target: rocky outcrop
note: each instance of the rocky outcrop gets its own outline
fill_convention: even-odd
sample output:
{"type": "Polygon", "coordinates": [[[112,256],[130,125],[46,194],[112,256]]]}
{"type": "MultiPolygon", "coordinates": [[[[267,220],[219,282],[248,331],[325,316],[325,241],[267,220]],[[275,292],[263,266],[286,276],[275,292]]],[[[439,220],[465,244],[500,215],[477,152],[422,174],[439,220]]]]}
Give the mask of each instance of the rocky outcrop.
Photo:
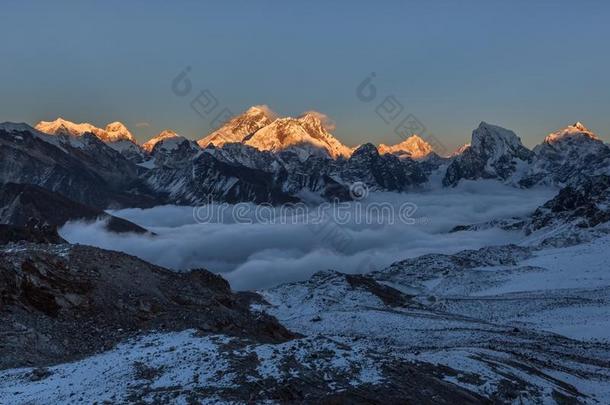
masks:
{"type": "Polygon", "coordinates": [[[57,231],[57,228],[46,224],[40,224],[37,220],[33,219],[24,227],[2,224],[0,224],[0,245],[4,245],[9,243],[24,242],[28,242],[46,244],[51,244],[68,243],[60,237],[57,231]]]}
{"type": "Polygon", "coordinates": [[[168,200],[178,204],[204,204],[212,201],[232,203],[245,202],[278,204],[286,202],[294,202],[299,200],[282,189],[282,180],[286,173],[281,171],[275,172],[265,171],[241,165],[234,165],[218,159],[214,155],[207,153],[201,153],[181,167],[173,167],[163,166],[154,168],[145,173],[144,177],[151,188],[168,200]]]}
{"type": "Polygon", "coordinates": [[[204,333],[222,333],[233,336],[241,336],[263,342],[275,342],[284,341],[295,336],[270,317],[250,314],[248,301],[230,290],[228,283],[218,276],[203,270],[176,273],[121,253],[107,251],[91,247],[66,245],[38,245],[25,243],[0,249],[0,334],[3,338],[0,347],[0,368],[48,364],[76,358],[109,349],[126,338],[152,330],[181,330],[193,328],[204,333]]]}
{"type": "Polygon", "coordinates": [[[553,225],[562,224],[571,224],[581,228],[589,228],[610,221],[610,176],[602,175],[585,179],[578,184],[564,187],[555,197],[537,209],[530,218],[527,228],[529,232],[553,225]]]}
{"type": "Polygon", "coordinates": [[[454,186],[462,179],[472,180],[483,179],[496,179],[502,181],[510,181],[512,176],[517,172],[518,167],[528,165],[532,158],[532,152],[523,146],[519,137],[512,131],[493,125],[482,122],[473,132],[470,147],[464,149],[462,153],[456,156],[447,169],[443,182],[444,186],[454,186]]]}

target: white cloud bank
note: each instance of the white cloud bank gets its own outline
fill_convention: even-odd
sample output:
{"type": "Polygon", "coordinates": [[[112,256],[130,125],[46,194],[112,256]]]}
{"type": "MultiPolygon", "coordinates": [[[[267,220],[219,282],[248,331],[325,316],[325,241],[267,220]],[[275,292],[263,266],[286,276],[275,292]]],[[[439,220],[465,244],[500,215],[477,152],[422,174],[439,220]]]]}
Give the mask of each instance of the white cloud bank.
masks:
{"type": "Polygon", "coordinates": [[[124,209],[113,213],[147,228],[156,233],[155,237],[131,234],[119,235],[107,232],[101,223],[68,223],[60,231],[61,235],[70,242],[92,245],[131,254],[153,263],[177,270],[201,267],[220,273],[238,290],[264,288],[286,282],[306,279],[316,271],[330,268],[346,272],[364,272],[383,268],[395,261],[428,253],[448,253],[490,245],[518,242],[522,235],[518,232],[510,232],[493,229],[483,231],[448,233],[454,226],[482,222],[497,218],[526,215],[553,196],[556,191],[548,189],[521,190],[486,181],[466,182],[457,188],[410,194],[372,193],[366,203],[388,202],[397,207],[407,201],[419,206],[413,217],[417,223],[411,226],[399,221],[393,225],[359,224],[355,221],[339,226],[327,223],[315,226],[299,221],[295,224],[267,223],[238,224],[229,217],[204,224],[195,223],[192,207],[162,206],[149,209],[124,209]]]}

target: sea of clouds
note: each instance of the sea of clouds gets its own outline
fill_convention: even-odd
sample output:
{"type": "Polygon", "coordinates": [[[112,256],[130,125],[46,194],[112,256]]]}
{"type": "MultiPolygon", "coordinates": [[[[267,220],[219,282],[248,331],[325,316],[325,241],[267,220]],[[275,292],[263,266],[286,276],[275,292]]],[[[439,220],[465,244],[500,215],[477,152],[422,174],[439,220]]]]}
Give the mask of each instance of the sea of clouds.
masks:
{"type": "Polygon", "coordinates": [[[214,205],[204,207],[160,206],[149,209],[127,209],[109,212],[147,228],[157,235],[116,234],[107,231],[101,221],[93,223],[69,222],[59,232],[69,242],[85,244],[132,254],[152,263],[177,270],[205,268],[223,275],[236,290],[267,288],[282,283],[306,279],[318,270],[331,269],[353,273],[362,273],[384,268],[395,261],[428,253],[449,253],[486,246],[518,242],[523,236],[520,232],[495,229],[449,233],[454,226],[484,222],[494,219],[527,215],[555,194],[554,189],[536,189],[524,190],[502,185],[492,181],[463,182],[459,187],[418,193],[372,193],[364,200],[343,205],[340,221],[335,215],[335,207],[327,207],[322,216],[317,208],[307,212],[283,210],[246,204],[236,206],[214,205]],[[394,212],[384,211],[384,220],[379,216],[367,221],[367,206],[386,207],[394,207],[394,212]],[[407,220],[396,214],[404,206],[417,207],[407,220]],[[291,215],[298,218],[285,218],[291,215]]]}

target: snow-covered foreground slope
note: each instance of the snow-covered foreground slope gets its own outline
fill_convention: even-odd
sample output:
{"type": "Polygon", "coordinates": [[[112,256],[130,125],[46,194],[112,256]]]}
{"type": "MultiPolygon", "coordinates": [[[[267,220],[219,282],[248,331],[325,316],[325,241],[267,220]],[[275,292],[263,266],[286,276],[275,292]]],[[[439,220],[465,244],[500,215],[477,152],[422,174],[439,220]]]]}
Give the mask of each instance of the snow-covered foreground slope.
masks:
{"type": "Polygon", "coordinates": [[[532,252],[530,256],[510,266],[495,266],[474,268],[460,274],[441,276],[427,283],[424,293],[441,297],[436,305],[452,312],[504,322],[521,323],[527,326],[550,331],[577,339],[595,339],[610,342],[610,254],[608,250],[610,237],[606,236],[580,245],[560,248],[550,248],[532,252]]]}
{"type": "Polygon", "coordinates": [[[441,310],[429,302],[444,299],[403,294],[368,277],[347,275],[328,271],[319,273],[306,282],[284,285],[262,293],[269,304],[254,307],[275,316],[289,328],[309,336],[331,336],[335,339],[371,347],[383,355],[449,367],[453,372],[441,373],[443,379],[492,400],[512,402],[551,402],[569,398],[586,403],[606,403],[610,397],[610,345],[603,343],[581,342],[531,328],[477,318],[475,313],[466,316],[441,310]]]}
{"type": "Polygon", "coordinates": [[[0,403],[93,403],[97,402],[124,403],[160,401],[164,403],[187,403],[195,400],[199,403],[217,403],[239,398],[238,392],[252,391],[252,398],[258,391],[277,390],[277,399],[282,399],[282,388],[278,383],[294,379],[332,386],[331,391],[339,392],[348,388],[377,383],[381,380],[381,364],[363,348],[352,350],[331,339],[303,339],[275,345],[257,345],[220,335],[202,337],[191,331],[151,334],[120,345],[115,349],[77,362],[43,369],[19,369],[0,372],[0,403]],[[299,365],[290,365],[296,361],[299,365]]]}

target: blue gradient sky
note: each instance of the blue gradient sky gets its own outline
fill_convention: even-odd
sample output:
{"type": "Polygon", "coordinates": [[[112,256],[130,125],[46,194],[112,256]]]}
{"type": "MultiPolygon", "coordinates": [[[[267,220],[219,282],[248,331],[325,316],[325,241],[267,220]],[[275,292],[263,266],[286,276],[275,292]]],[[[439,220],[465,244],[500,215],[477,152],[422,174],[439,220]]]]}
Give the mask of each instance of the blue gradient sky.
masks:
{"type": "Polygon", "coordinates": [[[393,143],[400,141],[392,129],[375,114],[375,103],[392,94],[405,106],[405,112],[414,115],[450,149],[469,140],[472,129],[482,120],[514,129],[530,147],[547,133],[579,119],[607,141],[610,130],[610,1],[470,1],[330,2],[230,1],[216,2],[108,1],[40,2],[8,0],[0,8],[0,121],[24,121],[30,123],[62,116],[73,121],[87,121],[100,126],[117,119],[124,122],[141,141],[167,127],[195,139],[209,132],[211,118],[202,118],[189,107],[189,96],[180,98],[171,92],[171,80],[187,65],[194,90],[209,88],[222,106],[238,113],[253,104],[267,104],[281,115],[294,115],[313,109],[324,112],[336,122],[335,135],[350,146],[367,141],[393,143]],[[356,86],[371,72],[376,72],[377,101],[365,104],[355,96],[356,86]]]}

